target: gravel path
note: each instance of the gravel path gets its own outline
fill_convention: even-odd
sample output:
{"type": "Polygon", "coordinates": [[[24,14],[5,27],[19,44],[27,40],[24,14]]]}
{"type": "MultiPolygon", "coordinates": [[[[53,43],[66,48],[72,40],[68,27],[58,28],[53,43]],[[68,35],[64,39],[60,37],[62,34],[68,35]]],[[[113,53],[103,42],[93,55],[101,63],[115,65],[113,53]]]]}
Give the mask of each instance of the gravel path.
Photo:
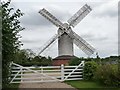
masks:
{"type": "MultiPolygon", "coordinates": [[[[25,90],[28,88],[29,88],[30,90],[34,90],[36,88],[36,89],[39,88],[41,90],[41,89],[49,89],[50,87],[51,89],[55,89],[56,90],[56,89],[62,89],[62,88],[66,88],[65,90],[68,89],[69,90],[71,89],[71,90],[77,90],[77,89],[75,89],[75,88],[67,84],[62,82],[44,82],[44,83],[33,83],[31,82],[31,83],[21,83],[19,87],[19,90],[24,90],[23,88],[26,88],[25,90]],[[33,89],[32,88],[33,88],[33,89]],[[41,89],[40,88],[41,88],[41,89]]],[[[23,76],[24,78],[34,78],[37,77],[37,76],[23,76]]],[[[46,79],[49,79],[49,78],[46,78],[46,79]]],[[[31,74],[30,72],[29,74],[31,74]]],[[[24,81],[26,81],[25,79],[24,81]]],[[[39,76],[39,75],[38,76],[39,76]]],[[[51,78],[50,78],[51,79],[51,78]]],[[[38,79],[37,79],[38,80],[38,79]]],[[[34,80],[35,81],[35,80],[34,80]]]]}
{"type": "MultiPolygon", "coordinates": [[[[50,83],[46,82],[48,83],[24,83],[20,84],[19,88],[21,89],[19,90],[22,90],[22,88],[29,88],[33,88],[33,89],[34,90],[34,88],[41,88],[42,89],[46,88],[46,89],[50,88],[53,89],[51,88],[56,89],[66,88],[67,90],[67,88],[73,90],[78,90],[73,87],[65,83],[59,82],[48,82],[50,83]]],[[[30,89],[30,90],[31,90],[31,89],[30,89]]]]}

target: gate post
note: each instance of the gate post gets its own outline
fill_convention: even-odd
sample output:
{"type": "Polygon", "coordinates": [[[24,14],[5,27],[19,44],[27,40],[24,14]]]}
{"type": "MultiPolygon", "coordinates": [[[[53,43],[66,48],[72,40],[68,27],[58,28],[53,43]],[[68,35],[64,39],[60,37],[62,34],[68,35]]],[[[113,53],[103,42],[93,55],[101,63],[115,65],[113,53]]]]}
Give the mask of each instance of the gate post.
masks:
{"type": "MultiPolygon", "coordinates": [[[[43,67],[41,65],[41,74],[43,74],[43,67]]],[[[43,81],[43,76],[41,76],[41,81],[43,81]]]]}
{"type": "Polygon", "coordinates": [[[84,68],[85,64],[85,61],[82,61],[82,65],[84,68]]]}
{"type": "Polygon", "coordinates": [[[85,61],[80,62],[82,63],[82,79],[84,79],[84,72],[83,69],[84,71],[85,61]]]}
{"type": "Polygon", "coordinates": [[[22,67],[20,67],[21,69],[20,68],[21,74],[21,83],[23,80],[22,81],[23,78],[23,71],[22,67]]]}
{"type": "Polygon", "coordinates": [[[61,80],[64,81],[64,66],[65,65],[61,64],[61,80]]]}

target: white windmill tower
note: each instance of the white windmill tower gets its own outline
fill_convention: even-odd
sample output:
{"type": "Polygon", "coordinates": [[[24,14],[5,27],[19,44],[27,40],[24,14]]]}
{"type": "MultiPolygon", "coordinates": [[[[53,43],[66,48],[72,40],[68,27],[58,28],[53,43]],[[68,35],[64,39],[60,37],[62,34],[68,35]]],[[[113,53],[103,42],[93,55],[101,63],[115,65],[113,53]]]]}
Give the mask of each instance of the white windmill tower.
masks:
{"type": "MultiPolygon", "coordinates": [[[[68,23],[63,23],[60,21],[58,19],[45,9],[44,8],[39,11],[40,14],[48,20],[58,27],[58,33],[56,34],[44,45],[39,53],[39,55],[47,48],[57,39],[58,39],[58,57],[62,57],[62,61],[63,60],[63,56],[65,58],[68,58],[68,57],[65,57],[65,56],[69,56],[69,60],[71,56],[72,57],[74,56],[73,47],[73,43],[79,47],[83,52],[89,56],[93,54],[95,51],[95,49],[83,39],[77,34],[72,30],[72,27],[75,27],[83,18],[89,14],[92,9],[86,4],[82,7],[82,8],[71,17],[67,22],[68,23]]],[[[56,63],[60,62],[60,60],[56,61],[58,62],[54,62],[56,63]]],[[[65,64],[66,62],[64,63],[58,63],[61,64],[65,64]]]]}

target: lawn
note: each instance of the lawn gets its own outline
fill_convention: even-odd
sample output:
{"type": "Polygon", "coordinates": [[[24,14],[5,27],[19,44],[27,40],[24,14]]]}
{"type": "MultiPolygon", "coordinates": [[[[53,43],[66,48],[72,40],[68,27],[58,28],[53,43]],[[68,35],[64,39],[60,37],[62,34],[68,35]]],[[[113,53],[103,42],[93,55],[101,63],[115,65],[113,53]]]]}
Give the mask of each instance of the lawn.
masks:
{"type": "Polygon", "coordinates": [[[13,88],[14,90],[18,90],[19,86],[19,84],[11,84],[10,83],[9,88],[13,88]]]}
{"type": "Polygon", "coordinates": [[[9,84],[8,86],[2,89],[3,90],[18,90],[19,89],[19,85],[21,84],[9,84]]]}
{"type": "MultiPolygon", "coordinates": [[[[101,90],[100,88],[102,88],[102,90],[111,90],[111,88],[110,87],[107,87],[100,84],[92,81],[65,81],[65,83],[69,84],[70,85],[76,88],[78,88],[79,90],[81,90],[81,89],[85,89],[85,88],[88,89],[89,88],[89,90],[93,90],[93,87],[94,89],[100,89],[101,90]],[[91,88],[91,89],[90,88],[91,88]]],[[[117,88],[112,88],[113,90],[120,90],[120,89],[117,88]]]]}

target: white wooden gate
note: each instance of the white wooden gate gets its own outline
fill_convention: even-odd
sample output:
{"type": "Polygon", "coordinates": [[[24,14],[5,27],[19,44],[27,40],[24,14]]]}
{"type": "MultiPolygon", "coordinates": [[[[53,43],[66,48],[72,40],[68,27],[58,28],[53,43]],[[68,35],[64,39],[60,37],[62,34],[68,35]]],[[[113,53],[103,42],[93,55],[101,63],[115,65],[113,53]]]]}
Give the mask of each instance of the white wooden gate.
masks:
{"type": "Polygon", "coordinates": [[[12,62],[11,65],[11,82],[9,83],[33,83],[48,82],[59,82],[67,80],[79,80],[83,79],[83,73],[84,61],[83,61],[77,66],[64,66],[63,64],[60,66],[54,66],[38,67],[24,67],[15,63],[12,62]]]}

